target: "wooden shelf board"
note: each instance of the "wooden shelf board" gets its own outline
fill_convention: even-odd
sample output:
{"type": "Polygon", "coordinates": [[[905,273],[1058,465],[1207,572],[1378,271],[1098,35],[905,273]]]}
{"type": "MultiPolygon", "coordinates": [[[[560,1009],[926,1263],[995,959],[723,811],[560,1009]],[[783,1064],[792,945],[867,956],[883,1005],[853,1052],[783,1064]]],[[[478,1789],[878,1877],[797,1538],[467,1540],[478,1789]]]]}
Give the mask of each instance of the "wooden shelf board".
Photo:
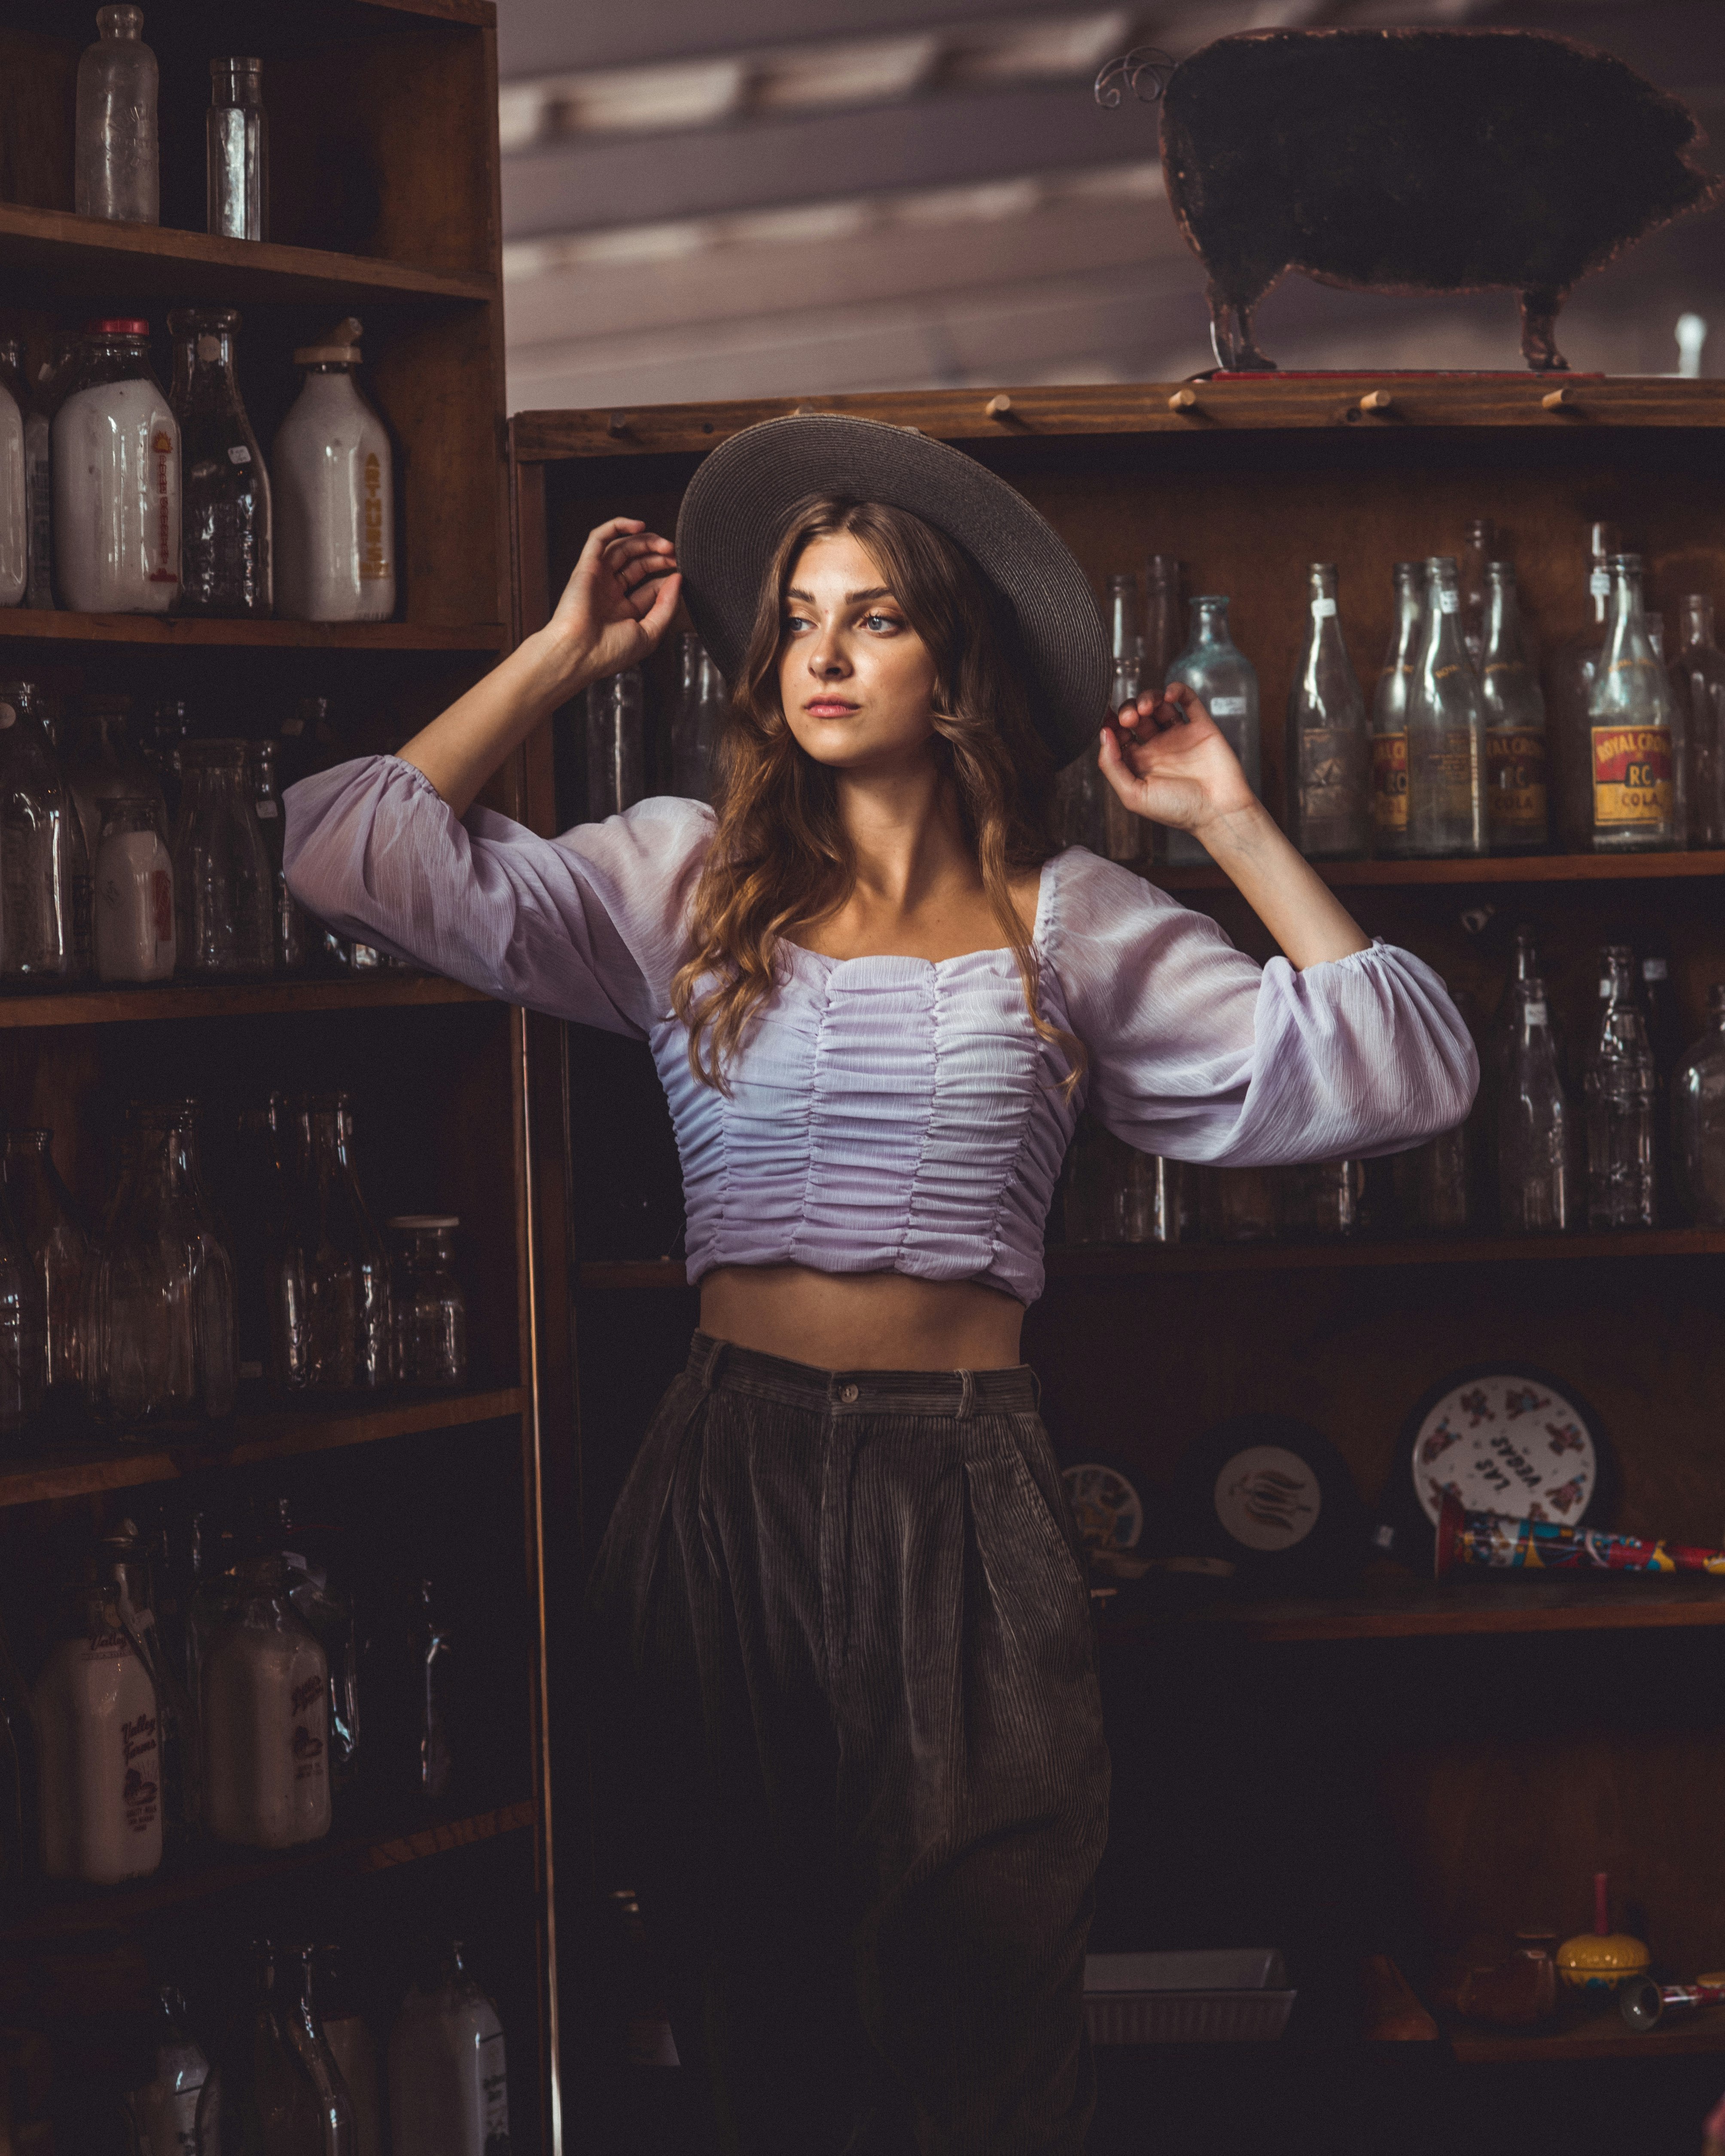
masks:
{"type": "Polygon", "coordinates": [[[1546,2032],[1496,2031],[1456,2023],[1447,2030],[1456,2062],[1469,2065],[1551,2063],[1595,2059],[1640,2059],[1651,2061],[1670,2056],[1725,2052],[1725,2008],[1715,2007],[1671,2017],[1653,2030],[1641,2035],[1627,2029],[1615,2010],[1546,2032]]]}
{"type": "Polygon", "coordinates": [[[798,410],[847,412],[911,427],[949,441],[1007,443],[1057,436],[1208,435],[1235,431],[1328,429],[1360,439],[1426,429],[1512,428],[1554,436],[1612,426],[1709,428],[1725,424],[1725,382],[1662,377],[1569,378],[1570,406],[1555,411],[1543,408],[1553,377],[1527,374],[1334,377],[1019,388],[1007,383],[960,389],[726,401],[625,409],[524,412],[510,422],[516,455],[523,461],[704,452],[750,425],[798,410]],[[1359,411],[1360,395],[1387,387],[1393,403],[1382,414],[1359,411]],[[996,416],[987,408],[999,389],[1010,393],[1010,409],[996,416]],[[1169,404],[1177,390],[1190,387],[1195,402],[1178,410],[1169,404]]]}
{"type": "MultiPolygon", "coordinates": [[[[1440,1583],[1386,1568],[1352,1594],[1214,1603],[1194,1614],[1194,1621],[1227,1627],[1265,1642],[1298,1642],[1676,1628],[1725,1625],[1725,1580],[1702,1574],[1651,1576],[1501,1573],[1456,1578],[1440,1583]]],[[[1117,1628],[1128,1634],[1146,1629],[1145,1620],[1127,1617],[1117,1628]]]]}
{"type": "Polygon", "coordinates": [[[495,654],[507,645],[509,634],[501,624],[424,625],[408,622],[318,623],[285,619],[239,620],[125,613],[85,613],[58,610],[0,608],[0,639],[27,642],[122,644],[180,649],[206,648],[282,649],[366,653],[495,654]]]}
{"type": "Polygon", "coordinates": [[[153,986],[102,988],[27,994],[0,994],[0,1030],[125,1023],[141,1020],[241,1017],[275,1013],[439,1006],[490,1001],[482,993],[438,975],[391,970],[348,978],[287,978],[246,983],[208,984],[177,979],[153,986]]]}
{"type": "MultiPolygon", "coordinates": [[[[1558,881],[1623,881],[1725,876],[1725,851],[1557,855],[1430,860],[1316,862],[1312,865],[1326,883],[1337,887],[1447,886],[1558,881]]],[[[1231,888],[1223,870],[1210,865],[1183,866],[1162,865],[1147,870],[1147,880],[1171,891],[1231,888]]]]}
{"type": "Polygon", "coordinates": [[[344,305],[407,301],[481,304],[498,296],[491,277],[484,273],[453,273],[314,249],[244,241],[157,226],[130,225],[4,202],[0,204],[0,262],[14,285],[38,274],[61,295],[83,291],[103,297],[105,311],[115,312],[114,296],[141,294],[167,299],[204,299],[231,305],[261,301],[344,305]]]}
{"type": "Polygon", "coordinates": [[[1050,1281],[1147,1273],[1276,1270],[1384,1265],[1554,1261],[1725,1254],[1725,1230],[1692,1227],[1516,1237],[1426,1237],[1376,1240],[1363,1238],[1320,1242],[1056,1246],[1045,1253],[1050,1281]]]}
{"type": "Polygon", "coordinates": [[[506,1387],[401,1399],[362,1409],[318,1410],[286,1408],[243,1413],[209,1439],[148,1437],[136,1444],[67,1448],[32,1458],[14,1456],[0,1464],[0,1509],[179,1480],[203,1470],[264,1462],[518,1415],[528,1403],[525,1388],[506,1387]]]}
{"type": "Polygon", "coordinates": [[[315,1870],[349,1876],[381,1871],[529,1829],[536,1822],[536,1804],[530,1799],[474,1814],[377,1832],[376,1829],[334,1832],[323,1841],[280,1852],[240,1851],[204,1842],[194,1853],[144,1880],[110,1889],[80,1888],[64,1892],[0,1925],[0,1943],[25,1944],[83,1932],[124,1927],[181,1905],[240,1892],[315,1870]]]}
{"type": "MultiPolygon", "coordinates": [[[[1544,1236],[1370,1239],[1312,1242],[1054,1246],[1045,1252],[1049,1282],[1174,1272],[1232,1272],[1450,1264],[1558,1261],[1725,1255],[1725,1229],[1676,1228],[1544,1236]]],[[[688,1284],[681,1260],[591,1260],[580,1265],[580,1286],[586,1291],[683,1291],[688,1284]]]]}

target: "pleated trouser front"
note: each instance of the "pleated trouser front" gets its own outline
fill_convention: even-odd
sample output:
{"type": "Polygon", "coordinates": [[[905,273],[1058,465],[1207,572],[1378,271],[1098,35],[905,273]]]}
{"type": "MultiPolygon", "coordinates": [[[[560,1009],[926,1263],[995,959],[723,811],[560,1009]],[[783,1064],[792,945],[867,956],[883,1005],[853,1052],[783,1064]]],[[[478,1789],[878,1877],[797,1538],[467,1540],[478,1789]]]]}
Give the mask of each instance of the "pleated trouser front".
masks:
{"type": "Polygon", "coordinates": [[[593,1578],[608,1744],[599,1763],[665,1966],[680,2057],[704,2081],[712,2147],[764,2156],[1073,2156],[1083,2148],[1094,2091],[1082,2015],[1082,1964],[1106,1820],[1108,1776],[1083,1566],[1029,1372],[832,1372],[732,1348],[696,1333],[688,1367],[666,1394],[613,1517],[593,1578]]]}

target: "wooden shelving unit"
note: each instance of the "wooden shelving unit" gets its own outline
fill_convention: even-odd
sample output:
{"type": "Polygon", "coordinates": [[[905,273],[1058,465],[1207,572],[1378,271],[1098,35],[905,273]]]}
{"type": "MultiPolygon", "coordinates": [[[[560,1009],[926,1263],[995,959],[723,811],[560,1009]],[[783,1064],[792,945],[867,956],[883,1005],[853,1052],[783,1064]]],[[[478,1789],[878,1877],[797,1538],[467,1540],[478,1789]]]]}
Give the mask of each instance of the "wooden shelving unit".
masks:
{"type": "MultiPolygon", "coordinates": [[[[457,1683],[459,1808],[413,1815],[379,1806],[362,1761],[325,1842],[275,1856],[191,1846],[154,1878],[114,1892],[39,1895],[0,1922],[0,1986],[44,2028],[62,2078],[75,2079],[87,2032],[36,1972],[64,1940],[81,1952],[105,1933],[137,1984],[171,1974],[196,1996],[260,1902],[345,1938],[384,1995],[412,1929],[480,1938],[480,1972],[506,2020],[516,2156],[548,2156],[561,2143],[542,1536],[541,1383],[548,1340],[532,1308],[544,1205],[562,1175],[554,1142],[555,1036],[454,981],[394,970],[371,975],[0,996],[0,1111],[11,1123],[53,1125],[56,1161],[87,1215],[99,1221],[116,1174],[116,1134],[128,1100],[197,1095],[204,1104],[203,1168],[218,1210],[236,1111],[270,1090],[351,1092],[359,1176],[374,1213],[459,1212],[474,1381],[458,1393],[319,1408],[249,1396],[226,1427],[17,1452],[0,1463],[0,1613],[28,1676],[41,1650],[42,1616],[103,1522],[209,1506],[212,1530],[268,1491],[294,1491],[296,1516],[341,1530],[351,1561],[465,1569],[457,1683]],[[168,1969],[149,1960],[167,1929],[186,1958],[168,1969]],[[413,1866],[407,1905],[390,1882],[413,1866]]],[[[158,337],[172,305],[237,305],[240,389],[265,453],[300,383],[290,356],[351,312],[363,319],[364,386],[395,439],[398,619],[357,625],[0,611],[0,658],[9,672],[43,678],[69,706],[85,691],[185,696],[198,732],[272,734],[302,695],[326,696],[340,757],[395,747],[508,650],[516,631],[506,514],[495,10],[490,0],[312,0],[285,14],[260,0],[192,0],[147,20],[161,73],[162,224],[147,229],[80,218],[72,210],[72,111],[77,61],[94,25],[74,0],[38,0],[0,23],[8,122],[0,133],[0,326],[23,339],[32,377],[57,333],[102,313],[144,315],[158,337]],[[209,54],[242,49],[264,59],[271,126],[271,243],[234,243],[202,231],[209,54]]],[[[487,790],[492,806],[547,823],[523,754],[487,790]]]]}
{"type": "MultiPolygon", "coordinates": [[[[1725,1587],[1710,1579],[1420,1578],[1369,1576],[1346,1595],[1231,1600],[1104,1619],[1102,1669],[1115,1761],[1114,1823],[1098,1907],[1137,1912],[1110,1948],[1269,1937],[1322,1966],[1410,1939],[1438,1953],[1535,1921],[1582,1928],[1594,1871],[1608,1868],[1663,1965],[1692,1975],[1722,1958],[1725,1866],[1705,1792],[1725,1774],[1725,1705],[1714,1676],[1725,1587]]],[[[1186,562],[1188,591],[1231,593],[1233,627],[1261,679],[1266,798],[1283,800],[1281,709],[1301,644],[1307,562],[1337,563],[1343,632],[1363,680],[1389,641],[1394,561],[1461,549],[1467,522],[1487,516],[1508,536],[1522,592],[1548,656],[1587,633],[1586,525],[1609,516],[1645,558],[1651,606],[1700,589],[1725,600],[1725,383],[1576,379],[1562,409],[1545,409],[1538,379],[1506,375],[1198,382],[1188,406],[1173,382],[1014,389],[1005,413],[983,388],[518,415],[511,422],[524,627],[538,624],[590,525],[619,513],[672,531],[683,489],[706,451],[743,427],[798,408],[853,411],[957,443],[1019,487],[1067,540],[1096,583],[1157,552],[1186,562]],[[1361,412],[1365,388],[1389,390],[1387,408],[1361,412]]],[[[1469,1363],[1530,1362],[1568,1376],[1602,1417],[1617,1461],[1616,1525],[1712,1548],[1725,1539],[1725,1476],[1717,1438],[1725,1357],[1717,1313],[1720,1231],[1666,1226],[1645,1233],[1050,1250],[1050,1291],[1027,1316],[1024,1345],[1056,1446],[1128,1466],[1153,1511],[1169,1504],[1181,1454],[1224,1414],[1271,1410],[1303,1417],[1335,1444],[1369,1503],[1394,1471],[1403,1419],[1430,1383],[1469,1363]]],[[[1594,1009],[1599,944],[1624,935],[1666,953],[1684,1040],[1702,1034],[1708,985],[1725,979],[1725,854],[1595,855],[1572,850],[1535,857],[1322,865],[1367,931],[1416,950],[1486,1021],[1499,1001],[1518,921],[1540,929],[1555,1015],[1572,1045],[1594,1009]]],[[[655,1399],[685,1356],[691,1302],[680,1261],[614,1256],[597,1236],[572,1272],[580,1338],[580,1472],[591,1548],[655,1399]]],[[[575,1034],[571,1045],[576,1213],[589,1181],[623,1248],[642,1246],[644,1217],[627,1205],[629,1163],[656,1219],[670,1183],[670,1133],[647,1059],[575,1034]]],[[[1670,2059],[1725,2048],[1725,2016],[1704,2016],[1639,2040],[1609,2020],[1523,2041],[1456,2030],[1429,2071],[1491,2064],[1496,2113],[1540,2147],[1552,2064],[1670,2059]]],[[[1271,947],[1213,868],[1148,870],[1261,959],[1271,947]]],[[[1175,2082],[1156,2057],[1157,2131],[1177,2146],[1175,2082]]],[[[1384,2101],[1424,2107],[1450,2101],[1422,2068],[1384,2101]]],[[[1240,2046],[1226,2071],[1275,2086],[1276,2062],[1240,2046]]],[[[1374,2114],[1381,2146],[1420,2139],[1414,2117],[1374,2114]]],[[[564,773],[565,813],[580,814],[582,777],[564,773]]],[[[1206,2146],[1202,2107],[1180,2121],[1206,2146]]],[[[1471,2071],[1455,2116],[1479,2098],[1471,2071]]]]}
{"type": "Polygon", "coordinates": [[[1458,2064],[1471,2066],[1527,2065],[1558,2066],[1568,2062],[1608,2060],[1637,2061],[1650,2066],[1662,2058],[1725,2053],[1725,2009],[1710,2008],[1677,2016],[1643,2035],[1630,2030],[1614,2010],[1547,2031],[1511,2032],[1490,2030],[1457,2022],[1449,2032],[1450,2048],[1458,2064]]]}
{"type": "Polygon", "coordinates": [[[247,1852],[204,1842],[172,1859],[155,1875],[123,1887],[64,1892],[0,1922],[0,1949],[130,1926],[175,1911],[286,1881],[311,1872],[358,1879],[531,1830],[537,1824],[537,1806],[530,1798],[484,1810],[342,1832],[323,1841],[280,1852],[247,1852]]]}

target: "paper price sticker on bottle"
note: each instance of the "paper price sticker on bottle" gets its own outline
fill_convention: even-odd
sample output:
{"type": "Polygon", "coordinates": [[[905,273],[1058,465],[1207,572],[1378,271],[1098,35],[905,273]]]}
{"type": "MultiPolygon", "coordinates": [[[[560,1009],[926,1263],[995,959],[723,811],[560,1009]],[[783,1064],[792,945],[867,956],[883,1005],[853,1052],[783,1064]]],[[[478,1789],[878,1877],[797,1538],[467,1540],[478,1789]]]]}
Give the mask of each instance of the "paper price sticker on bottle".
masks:
{"type": "Polygon", "coordinates": [[[1228,716],[1244,716],[1247,710],[1247,699],[1242,696],[1218,696],[1210,701],[1209,706],[1211,716],[1215,718],[1228,716]]]}
{"type": "Polygon", "coordinates": [[[1589,574],[1589,593],[1595,599],[1602,599],[1609,598],[1610,591],[1610,578],[1608,572],[1597,568],[1589,574]]]}
{"type": "Polygon", "coordinates": [[[1531,1024],[1543,1025],[1548,1023],[1548,1006],[1544,1001],[1529,1003],[1526,1007],[1524,1014],[1527,1023],[1531,1024]]]}
{"type": "Polygon", "coordinates": [[[1438,593],[1440,613],[1445,615],[1458,613],[1461,609],[1461,600],[1459,592],[1440,588],[1438,593]]]}
{"type": "Polygon", "coordinates": [[[1338,603],[1334,598],[1321,597],[1311,600],[1311,614],[1315,620],[1322,620],[1334,618],[1337,614],[1338,603]]]}
{"type": "Polygon", "coordinates": [[[1671,729],[1663,726],[1644,727],[1617,726],[1592,727],[1594,819],[1596,827],[1656,826],[1669,820],[1675,803],[1671,729]]]}

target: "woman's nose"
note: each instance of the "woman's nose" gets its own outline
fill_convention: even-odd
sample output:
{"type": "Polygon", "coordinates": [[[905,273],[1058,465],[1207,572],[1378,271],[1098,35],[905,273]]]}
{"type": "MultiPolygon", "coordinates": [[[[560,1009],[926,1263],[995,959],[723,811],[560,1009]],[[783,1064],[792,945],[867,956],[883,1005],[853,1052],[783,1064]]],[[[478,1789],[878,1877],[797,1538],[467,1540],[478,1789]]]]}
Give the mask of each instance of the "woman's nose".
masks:
{"type": "Polygon", "coordinates": [[[810,651],[809,663],[810,672],[820,679],[836,678],[848,671],[848,665],[836,640],[829,634],[824,634],[818,638],[810,651]]]}

